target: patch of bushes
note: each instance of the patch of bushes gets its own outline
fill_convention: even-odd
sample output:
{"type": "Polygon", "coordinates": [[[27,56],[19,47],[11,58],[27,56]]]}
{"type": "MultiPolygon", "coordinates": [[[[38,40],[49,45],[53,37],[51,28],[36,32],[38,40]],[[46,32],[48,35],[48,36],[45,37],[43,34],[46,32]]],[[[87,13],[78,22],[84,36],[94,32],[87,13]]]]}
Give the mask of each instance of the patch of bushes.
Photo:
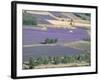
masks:
{"type": "Polygon", "coordinates": [[[37,21],[36,17],[31,14],[27,13],[28,12],[23,12],[23,25],[37,25],[37,21]]]}
{"type": "Polygon", "coordinates": [[[87,41],[91,41],[91,39],[89,38],[85,38],[82,40],[87,41]]]}
{"type": "Polygon", "coordinates": [[[58,39],[57,38],[55,39],[50,39],[49,38],[45,39],[42,43],[41,41],[41,44],[48,44],[57,43],[58,39]]]}
{"type": "Polygon", "coordinates": [[[75,63],[87,62],[85,63],[90,63],[90,54],[86,53],[88,54],[82,54],[74,56],[57,56],[51,57],[51,56],[37,57],[30,57],[29,62],[28,66],[29,64],[29,69],[31,69],[36,68],[34,67],[42,64],[46,65],[49,64],[55,64],[53,65],[62,64],[75,63]]]}

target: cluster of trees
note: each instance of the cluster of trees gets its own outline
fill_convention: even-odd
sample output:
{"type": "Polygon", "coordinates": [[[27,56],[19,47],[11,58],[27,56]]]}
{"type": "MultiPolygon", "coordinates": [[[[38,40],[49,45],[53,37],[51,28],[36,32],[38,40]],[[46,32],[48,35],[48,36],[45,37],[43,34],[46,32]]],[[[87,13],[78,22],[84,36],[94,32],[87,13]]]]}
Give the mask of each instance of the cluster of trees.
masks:
{"type": "Polygon", "coordinates": [[[48,44],[55,43],[59,40],[57,38],[55,39],[50,39],[48,38],[46,39],[42,42],[40,43],[44,44],[48,44]]]}
{"type": "Polygon", "coordinates": [[[90,20],[90,18],[91,14],[87,13],[74,13],[74,15],[76,15],[78,17],[82,18],[84,20],[90,20]]]}
{"type": "Polygon", "coordinates": [[[91,41],[90,37],[89,38],[85,38],[82,40],[87,41],[91,41]]]}
{"type": "Polygon", "coordinates": [[[42,64],[46,65],[49,64],[55,64],[53,65],[61,64],[74,63],[79,63],[83,61],[87,63],[90,63],[90,54],[79,54],[81,55],[73,56],[58,56],[52,57],[48,56],[40,57],[30,57],[29,62],[29,69],[31,69],[36,68],[34,67],[42,64]]]}
{"type": "Polygon", "coordinates": [[[26,25],[37,25],[37,21],[36,16],[35,18],[32,14],[25,12],[23,12],[23,24],[26,25]]]}
{"type": "Polygon", "coordinates": [[[89,13],[84,13],[85,15],[90,16],[92,15],[89,13]]]}

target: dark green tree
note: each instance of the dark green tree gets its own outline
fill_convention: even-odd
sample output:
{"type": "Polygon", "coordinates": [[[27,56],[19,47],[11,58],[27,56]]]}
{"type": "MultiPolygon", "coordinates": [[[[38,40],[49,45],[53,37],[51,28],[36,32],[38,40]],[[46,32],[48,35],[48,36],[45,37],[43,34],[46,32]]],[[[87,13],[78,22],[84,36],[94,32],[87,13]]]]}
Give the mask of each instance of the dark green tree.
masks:
{"type": "Polygon", "coordinates": [[[43,60],[43,64],[48,64],[49,62],[49,60],[47,56],[45,56],[43,60]]]}
{"type": "Polygon", "coordinates": [[[32,57],[30,57],[29,62],[29,69],[33,69],[34,67],[34,61],[32,57]]]}

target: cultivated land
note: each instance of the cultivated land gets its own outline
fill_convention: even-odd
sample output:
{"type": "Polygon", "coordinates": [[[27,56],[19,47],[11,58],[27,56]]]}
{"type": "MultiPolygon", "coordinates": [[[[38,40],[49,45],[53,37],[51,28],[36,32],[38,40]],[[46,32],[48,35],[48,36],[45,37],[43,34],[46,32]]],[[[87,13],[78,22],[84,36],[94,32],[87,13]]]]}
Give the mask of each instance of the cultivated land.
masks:
{"type": "Polygon", "coordinates": [[[90,18],[90,14],[84,13],[77,13],[59,12],[53,12],[49,11],[49,12],[29,11],[23,11],[23,69],[37,69],[48,68],[52,68],[71,67],[76,67],[89,66],[91,65],[90,56],[91,55],[90,50],[91,43],[90,38],[90,18]]]}
{"type": "Polygon", "coordinates": [[[64,46],[73,48],[85,51],[90,53],[90,41],[74,41],[76,42],[67,43],[63,44],[64,46]]]}

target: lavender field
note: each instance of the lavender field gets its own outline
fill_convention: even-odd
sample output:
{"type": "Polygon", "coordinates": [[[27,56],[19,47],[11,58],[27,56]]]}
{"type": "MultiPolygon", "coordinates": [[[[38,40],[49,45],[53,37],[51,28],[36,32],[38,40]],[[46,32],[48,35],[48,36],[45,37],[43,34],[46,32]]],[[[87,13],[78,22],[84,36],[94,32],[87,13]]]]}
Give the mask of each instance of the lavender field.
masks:
{"type": "MultiPolygon", "coordinates": [[[[32,16],[36,17],[35,18],[35,22],[37,23],[30,22],[30,26],[27,21],[31,20],[24,19],[26,20],[23,24],[23,35],[22,41],[23,45],[23,65],[24,69],[28,67],[29,69],[32,68],[33,66],[33,63],[35,66],[47,65],[54,64],[54,65],[56,64],[52,63],[52,59],[49,59],[49,57],[54,58],[53,60],[55,60],[55,57],[60,57],[60,59],[61,59],[59,63],[62,64],[62,62],[62,61],[66,59],[63,57],[70,57],[75,56],[73,57],[74,63],[81,64],[83,62],[87,64],[87,62],[89,67],[90,63],[90,32],[90,28],[86,26],[87,27],[76,25],[78,26],[73,26],[74,28],[75,29],[69,28],[66,27],[71,24],[65,25],[65,24],[63,25],[61,19],[61,24],[62,26],[59,25],[59,28],[55,27],[57,25],[58,27],[58,22],[56,25],[52,23],[48,22],[48,18],[49,19],[53,21],[55,21],[53,20],[59,21],[59,18],[61,18],[60,14],[62,14],[62,13],[52,12],[49,13],[45,15],[41,16],[39,14],[35,13],[31,13],[32,16]],[[41,57],[47,57],[48,62],[46,62],[46,64],[38,62],[41,57]],[[32,66],[30,67],[29,67],[29,63],[32,64],[32,66]],[[82,59],[81,61],[77,61],[81,59],[81,57],[82,57],[82,59]],[[31,63],[30,62],[30,58],[32,58],[31,63]],[[36,65],[34,63],[35,63],[34,61],[37,61],[36,65]],[[28,24],[24,24],[26,21],[27,23],[28,24]],[[35,25],[31,25],[31,23],[33,24],[35,25]],[[87,53],[89,56],[87,57],[87,53]],[[35,60],[33,58],[37,58],[35,60]],[[87,61],[83,61],[86,60],[89,60],[87,61]],[[63,59],[61,58],[62,56],[63,58],[63,59]],[[37,17],[34,16],[39,16],[37,17]],[[41,23],[41,27],[40,25],[41,23]],[[62,27],[64,26],[64,28],[62,27]],[[82,56],[80,55],[84,55],[82,56]]],[[[70,17],[65,15],[67,13],[63,13],[64,15],[64,16],[61,17],[69,18],[70,17]]],[[[63,63],[64,64],[68,65],[68,58],[67,60],[66,58],[67,62],[63,63]]],[[[75,15],[71,13],[71,15],[75,16],[75,15]]],[[[57,60],[59,59],[57,58],[56,58],[57,60]]],[[[78,17],[73,17],[76,18],[78,17]]],[[[70,21],[65,21],[68,22],[70,21]]],[[[64,20],[66,19],[62,19],[64,20]]],[[[80,21],[82,21],[81,19],[80,21]]]]}
{"type": "Polygon", "coordinates": [[[49,28],[45,31],[44,30],[40,30],[28,29],[24,29],[23,27],[23,43],[24,45],[31,44],[38,44],[42,41],[43,41],[47,38],[54,38],[52,39],[57,38],[58,40],[58,42],[70,42],[80,40],[86,39],[90,37],[87,31],[83,28],[77,28],[73,30],[74,29],[63,29],[49,28]]]}

